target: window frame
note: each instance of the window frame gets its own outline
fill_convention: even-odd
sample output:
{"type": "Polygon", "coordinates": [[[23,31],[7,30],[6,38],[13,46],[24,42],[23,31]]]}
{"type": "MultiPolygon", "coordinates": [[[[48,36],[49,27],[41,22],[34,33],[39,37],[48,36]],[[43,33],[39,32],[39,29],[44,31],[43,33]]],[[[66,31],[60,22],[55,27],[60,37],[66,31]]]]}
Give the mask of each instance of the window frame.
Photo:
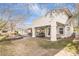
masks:
{"type": "Polygon", "coordinates": [[[64,28],[59,28],[59,34],[64,34],[64,28]]]}

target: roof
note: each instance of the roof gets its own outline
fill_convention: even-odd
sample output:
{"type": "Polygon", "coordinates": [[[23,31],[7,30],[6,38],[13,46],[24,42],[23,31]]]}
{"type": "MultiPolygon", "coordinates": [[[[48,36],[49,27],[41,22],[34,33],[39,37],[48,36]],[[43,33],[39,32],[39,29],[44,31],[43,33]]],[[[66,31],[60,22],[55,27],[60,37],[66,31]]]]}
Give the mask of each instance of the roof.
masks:
{"type": "Polygon", "coordinates": [[[47,12],[45,16],[48,15],[49,12],[52,16],[52,12],[57,12],[58,13],[65,12],[70,18],[72,15],[72,14],[68,8],[56,8],[58,9],[54,9],[52,10],[47,12]]]}
{"type": "Polygon", "coordinates": [[[69,17],[68,21],[71,17],[72,15],[72,14],[68,8],[61,8],[59,9],[55,9],[47,12],[46,15],[44,16],[39,17],[34,20],[33,21],[32,25],[28,26],[27,27],[27,28],[31,28],[32,27],[34,22],[38,21],[39,19],[46,18],[45,16],[47,15],[48,15],[48,13],[52,14],[50,13],[55,12],[60,13],[65,12],[69,17]]]}

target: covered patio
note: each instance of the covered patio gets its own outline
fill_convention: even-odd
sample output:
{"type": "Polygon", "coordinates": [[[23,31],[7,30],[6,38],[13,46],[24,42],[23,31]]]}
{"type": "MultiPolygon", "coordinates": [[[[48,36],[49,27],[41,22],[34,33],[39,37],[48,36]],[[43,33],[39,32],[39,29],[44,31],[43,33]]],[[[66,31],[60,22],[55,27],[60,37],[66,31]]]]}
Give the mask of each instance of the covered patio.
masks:
{"type": "Polygon", "coordinates": [[[34,26],[31,28],[29,28],[30,31],[28,32],[30,32],[32,37],[41,37],[44,38],[42,37],[50,38],[51,41],[57,41],[60,37],[64,36],[64,25],[60,23],[55,22],[57,21],[52,21],[50,25],[40,26],[34,26]]]}

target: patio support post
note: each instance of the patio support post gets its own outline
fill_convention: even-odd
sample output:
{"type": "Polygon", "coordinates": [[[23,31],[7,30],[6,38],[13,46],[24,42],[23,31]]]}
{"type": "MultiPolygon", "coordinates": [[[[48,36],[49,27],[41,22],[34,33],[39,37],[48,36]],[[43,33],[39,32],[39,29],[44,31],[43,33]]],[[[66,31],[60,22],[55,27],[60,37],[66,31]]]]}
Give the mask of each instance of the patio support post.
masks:
{"type": "Polygon", "coordinates": [[[32,37],[35,37],[35,28],[33,26],[32,31],[32,37]]]}
{"type": "Polygon", "coordinates": [[[51,21],[51,30],[50,28],[51,32],[51,39],[50,37],[51,41],[57,41],[56,33],[57,33],[56,29],[57,23],[56,25],[56,21],[51,21]]]}
{"type": "Polygon", "coordinates": [[[45,28],[45,37],[47,37],[47,28],[45,28]]]}

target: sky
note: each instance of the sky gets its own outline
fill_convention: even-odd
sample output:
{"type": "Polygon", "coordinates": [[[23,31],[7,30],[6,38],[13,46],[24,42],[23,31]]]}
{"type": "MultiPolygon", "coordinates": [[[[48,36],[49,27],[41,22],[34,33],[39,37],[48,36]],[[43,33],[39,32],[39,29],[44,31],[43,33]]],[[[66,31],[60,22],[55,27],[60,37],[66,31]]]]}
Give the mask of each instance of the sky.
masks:
{"type": "Polygon", "coordinates": [[[44,15],[50,10],[58,8],[64,8],[62,7],[67,8],[72,12],[76,11],[75,10],[75,4],[73,3],[0,3],[0,13],[2,10],[9,9],[13,11],[13,14],[14,16],[19,15],[24,15],[25,17],[24,24],[32,24],[32,21],[37,18],[44,15]]]}

